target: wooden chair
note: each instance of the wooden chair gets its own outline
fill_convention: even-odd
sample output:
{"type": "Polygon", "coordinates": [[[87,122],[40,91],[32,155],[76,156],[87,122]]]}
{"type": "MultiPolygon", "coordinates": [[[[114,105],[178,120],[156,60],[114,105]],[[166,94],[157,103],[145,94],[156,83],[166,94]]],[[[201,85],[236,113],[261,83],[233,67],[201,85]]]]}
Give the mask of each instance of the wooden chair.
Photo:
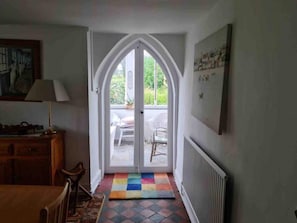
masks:
{"type": "Polygon", "coordinates": [[[82,178],[85,173],[86,169],[83,167],[83,163],[81,162],[79,162],[75,167],[70,170],[61,169],[61,171],[68,180],[69,178],[72,184],[72,186],[71,186],[74,193],[74,200],[71,199],[71,203],[70,207],[71,211],[71,214],[75,214],[76,212],[76,207],[78,200],[78,191],[79,189],[87,195],[88,199],[92,199],[93,197],[86,188],[83,187],[80,183],[81,178],[82,178]]]}
{"type": "Polygon", "coordinates": [[[51,203],[42,208],[40,212],[40,223],[65,223],[67,219],[68,209],[69,200],[69,196],[71,189],[71,184],[70,180],[67,180],[64,189],[60,195],[51,203]]]}
{"type": "Polygon", "coordinates": [[[150,159],[150,162],[152,162],[152,158],[153,156],[162,155],[166,155],[166,153],[157,152],[157,146],[160,145],[167,145],[167,129],[165,128],[159,127],[154,130],[152,140],[152,147],[150,159]]]}

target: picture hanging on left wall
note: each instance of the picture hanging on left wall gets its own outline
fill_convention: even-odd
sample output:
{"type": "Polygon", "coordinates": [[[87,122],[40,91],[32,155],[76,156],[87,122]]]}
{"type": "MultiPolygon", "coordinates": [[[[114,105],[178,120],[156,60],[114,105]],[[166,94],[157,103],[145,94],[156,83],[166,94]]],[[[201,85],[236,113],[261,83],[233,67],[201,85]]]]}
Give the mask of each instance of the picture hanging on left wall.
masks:
{"type": "Polygon", "coordinates": [[[41,78],[40,51],[41,42],[38,40],[29,40],[7,39],[0,39],[0,100],[23,101],[29,91],[35,80],[41,78]]]}

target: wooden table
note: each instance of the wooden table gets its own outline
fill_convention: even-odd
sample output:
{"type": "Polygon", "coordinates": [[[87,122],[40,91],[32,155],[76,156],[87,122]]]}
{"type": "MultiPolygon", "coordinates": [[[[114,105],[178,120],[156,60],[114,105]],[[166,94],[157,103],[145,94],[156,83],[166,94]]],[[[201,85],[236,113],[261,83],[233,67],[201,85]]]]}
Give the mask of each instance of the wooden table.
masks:
{"type": "Polygon", "coordinates": [[[63,191],[64,187],[56,186],[15,185],[0,185],[0,222],[7,223],[39,223],[39,218],[40,210],[46,205],[54,201],[57,196],[63,191]]]}

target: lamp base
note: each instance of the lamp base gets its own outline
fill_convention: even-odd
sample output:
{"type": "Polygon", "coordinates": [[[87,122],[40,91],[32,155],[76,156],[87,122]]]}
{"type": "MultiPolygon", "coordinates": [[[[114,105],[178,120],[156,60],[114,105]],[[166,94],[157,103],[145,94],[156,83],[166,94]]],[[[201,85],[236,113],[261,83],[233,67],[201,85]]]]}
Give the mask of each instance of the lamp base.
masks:
{"type": "Polygon", "coordinates": [[[51,128],[46,129],[42,134],[45,135],[50,135],[58,133],[57,132],[57,131],[50,127],[51,128]]]}

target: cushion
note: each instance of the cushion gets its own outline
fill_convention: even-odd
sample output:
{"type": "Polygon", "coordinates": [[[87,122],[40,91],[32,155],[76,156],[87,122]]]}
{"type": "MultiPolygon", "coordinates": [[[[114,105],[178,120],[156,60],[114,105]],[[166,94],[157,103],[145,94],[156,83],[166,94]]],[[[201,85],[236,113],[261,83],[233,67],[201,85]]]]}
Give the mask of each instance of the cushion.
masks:
{"type": "Polygon", "coordinates": [[[126,117],[121,119],[121,123],[124,124],[134,124],[134,117],[132,116],[128,116],[126,117]]]}

